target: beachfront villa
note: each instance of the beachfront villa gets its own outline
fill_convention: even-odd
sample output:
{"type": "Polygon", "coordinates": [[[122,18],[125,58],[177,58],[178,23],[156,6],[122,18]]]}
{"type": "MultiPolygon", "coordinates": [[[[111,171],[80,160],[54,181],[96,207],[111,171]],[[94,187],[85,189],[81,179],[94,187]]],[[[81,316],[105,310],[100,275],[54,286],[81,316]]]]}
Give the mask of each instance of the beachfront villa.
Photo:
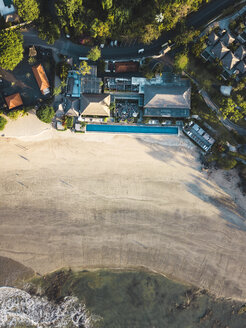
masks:
{"type": "Polygon", "coordinates": [[[150,85],[145,85],[144,90],[144,117],[173,118],[187,118],[190,116],[191,100],[190,101],[191,93],[191,88],[188,80],[183,80],[182,83],[176,84],[150,85]]]}
{"type": "Polygon", "coordinates": [[[109,108],[110,104],[110,94],[101,94],[101,84],[102,80],[99,78],[97,78],[97,66],[91,66],[90,74],[86,74],[85,76],[81,76],[81,75],[78,71],[72,70],[68,72],[66,92],[63,102],[60,106],[60,108],[64,113],[66,115],[80,118],[85,117],[93,117],[104,118],[110,116],[110,112],[109,108]]]}

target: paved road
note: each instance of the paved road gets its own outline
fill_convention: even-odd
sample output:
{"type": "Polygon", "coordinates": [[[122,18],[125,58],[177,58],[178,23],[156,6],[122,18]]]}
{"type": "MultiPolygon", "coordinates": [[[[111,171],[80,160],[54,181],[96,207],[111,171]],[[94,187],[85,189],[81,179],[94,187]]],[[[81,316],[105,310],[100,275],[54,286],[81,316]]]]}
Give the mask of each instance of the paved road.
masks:
{"type": "MultiPolygon", "coordinates": [[[[175,35],[175,31],[171,31],[165,33],[157,40],[150,45],[146,46],[138,45],[131,47],[104,48],[102,51],[102,58],[107,59],[120,59],[141,58],[143,55],[138,53],[138,48],[145,47],[144,56],[152,56],[158,54],[161,49],[161,45],[169,40],[173,39],[175,35]]],[[[45,46],[51,48],[64,55],[79,57],[79,56],[84,57],[87,55],[90,48],[85,46],[74,44],[70,41],[64,38],[57,40],[54,45],[51,46],[46,44],[46,43],[38,38],[36,33],[32,30],[24,33],[24,41],[25,45],[32,45],[30,44],[45,46]]],[[[187,19],[187,25],[196,28],[198,28],[209,22],[212,19],[218,16],[222,11],[230,5],[236,4],[237,0],[212,0],[210,3],[204,6],[197,12],[190,15],[187,19]]]]}

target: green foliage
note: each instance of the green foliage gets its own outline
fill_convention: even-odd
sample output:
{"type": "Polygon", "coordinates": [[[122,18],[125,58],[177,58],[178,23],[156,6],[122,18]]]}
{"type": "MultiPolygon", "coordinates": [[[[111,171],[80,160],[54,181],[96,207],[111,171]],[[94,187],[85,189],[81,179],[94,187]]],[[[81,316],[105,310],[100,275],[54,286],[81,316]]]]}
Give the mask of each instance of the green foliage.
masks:
{"type": "Polygon", "coordinates": [[[7,120],[2,116],[0,116],[0,131],[4,130],[6,123],[7,125],[7,120]]]}
{"type": "Polygon", "coordinates": [[[143,76],[147,78],[147,79],[151,79],[151,78],[155,77],[155,73],[152,70],[150,64],[151,60],[150,58],[146,58],[140,68],[141,73],[142,71],[143,76]]]}
{"type": "Polygon", "coordinates": [[[53,118],[55,114],[55,112],[53,108],[54,107],[48,106],[43,106],[39,108],[36,113],[38,118],[42,121],[46,123],[51,123],[53,118]]]}
{"type": "Polygon", "coordinates": [[[36,58],[34,57],[29,57],[28,59],[28,63],[31,65],[36,63],[36,58]]]}
{"type": "Polygon", "coordinates": [[[72,128],[73,127],[73,123],[74,121],[73,117],[69,116],[65,116],[64,122],[64,126],[67,128],[72,128]]]}
{"type": "Polygon", "coordinates": [[[57,13],[58,16],[60,20],[61,25],[64,26],[67,24],[72,27],[76,27],[78,24],[80,10],[82,9],[82,0],[56,0],[55,6],[57,13]]]}
{"type": "Polygon", "coordinates": [[[193,42],[196,37],[200,34],[200,31],[191,29],[190,30],[182,31],[181,32],[175,39],[176,46],[177,45],[187,45],[191,42],[193,42]]]}
{"type": "Polygon", "coordinates": [[[108,10],[112,7],[113,3],[113,1],[111,0],[102,0],[102,6],[103,10],[108,10]]]}
{"type": "Polygon", "coordinates": [[[208,37],[209,36],[205,35],[200,38],[200,39],[196,41],[192,48],[192,50],[193,54],[197,57],[199,57],[205,48],[207,47],[206,42],[206,41],[208,37]]]}
{"type": "Polygon", "coordinates": [[[90,33],[93,38],[100,37],[106,39],[104,38],[110,37],[111,33],[110,32],[110,27],[109,22],[104,22],[100,20],[97,18],[95,18],[92,22],[90,29],[90,33]]]}
{"type": "Polygon", "coordinates": [[[65,27],[69,27],[69,34],[78,36],[83,35],[89,35],[102,41],[108,37],[119,38],[119,37],[129,39],[136,37],[147,43],[159,37],[160,33],[174,28],[178,22],[182,21],[190,12],[198,9],[203,0],[133,0],[101,0],[95,1],[83,0],[55,0],[55,6],[60,26],[65,27]],[[155,20],[158,15],[164,18],[159,21],[155,20]]]}
{"type": "Polygon", "coordinates": [[[229,156],[225,156],[223,157],[219,157],[217,161],[217,163],[219,167],[220,168],[224,170],[229,170],[233,168],[237,165],[237,161],[233,158],[229,156]]]}
{"type": "Polygon", "coordinates": [[[7,30],[9,31],[4,31],[0,32],[0,67],[7,70],[12,70],[22,61],[23,57],[23,37],[19,31],[7,30]]]}
{"type": "Polygon", "coordinates": [[[71,68],[71,65],[69,64],[65,61],[62,61],[58,63],[56,69],[56,73],[60,78],[62,80],[66,80],[67,78],[68,72],[71,68]]]}
{"type": "Polygon", "coordinates": [[[175,58],[174,67],[175,65],[176,70],[181,71],[185,70],[188,66],[189,62],[189,59],[187,53],[182,53],[178,54],[175,58]]]}
{"type": "Polygon", "coordinates": [[[14,3],[17,8],[18,12],[18,15],[25,21],[31,21],[36,20],[39,16],[40,11],[39,10],[39,6],[37,1],[35,0],[14,0],[14,3]]]}
{"type": "Polygon", "coordinates": [[[48,44],[54,44],[54,43],[60,36],[60,30],[59,25],[50,18],[48,17],[41,17],[38,21],[38,25],[37,25],[39,37],[43,40],[47,41],[48,44]]]}
{"type": "Polygon", "coordinates": [[[66,83],[65,81],[61,81],[60,85],[58,85],[58,86],[54,88],[53,92],[53,96],[55,96],[59,95],[62,91],[63,88],[65,87],[66,83]]]}
{"type": "MultiPolygon", "coordinates": [[[[229,118],[235,122],[236,122],[243,118],[244,117],[243,113],[244,111],[239,108],[235,101],[231,98],[227,98],[222,100],[222,108],[221,106],[220,110],[224,119],[229,118]]],[[[241,105],[244,106],[245,106],[244,108],[246,111],[246,102],[242,102],[241,105]]]]}
{"type": "Polygon", "coordinates": [[[82,74],[83,76],[90,73],[91,68],[86,61],[81,61],[79,66],[78,69],[78,74],[82,74]]]}
{"type": "Polygon", "coordinates": [[[156,25],[152,24],[147,24],[144,29],[141,37],[141,41],[146,44],[148,44],[155,40],[159,38],[161,33],[156,25]]]}
{"type": "Polygon", "coordinates": [[[100,48],[96,46],[92,48],[91,49],[88,54],[87,56],[88,58],[89,59],[93,61],[96,61],[100,58],[101,54],[101,50],[99,49],[100,48]]]}
{"type": "Polygon", "coordinates": [[[15,120],[16,120],[20,117],[18,116],[24,116],[26,114],[24,110],[22,109],[16,109],[9,111],[7,115],[10,119],[15,120]]]}

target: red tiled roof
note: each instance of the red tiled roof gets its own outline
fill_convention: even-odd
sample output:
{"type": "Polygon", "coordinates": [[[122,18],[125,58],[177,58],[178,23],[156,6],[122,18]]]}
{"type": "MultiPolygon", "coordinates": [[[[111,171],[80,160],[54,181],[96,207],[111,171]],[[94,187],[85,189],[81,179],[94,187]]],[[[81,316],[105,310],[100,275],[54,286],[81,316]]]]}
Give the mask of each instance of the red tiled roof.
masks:
{"type": "Polygon", "coordinates": [[[130,62],[119,62],[115,63],[115,71],[116,73],[131,72],[137,72],[139,67],[139,63],[138,62],[134,62],[132,61],[130,62]]]}
{"type": "Polygon", "coordinates": [[[5,99],[9,109],[12,109],[17,107],[23,105],[22,99],[19,93],[17,93],[12,95],[11,95],[7,97],[5,97],[5,99]]]}

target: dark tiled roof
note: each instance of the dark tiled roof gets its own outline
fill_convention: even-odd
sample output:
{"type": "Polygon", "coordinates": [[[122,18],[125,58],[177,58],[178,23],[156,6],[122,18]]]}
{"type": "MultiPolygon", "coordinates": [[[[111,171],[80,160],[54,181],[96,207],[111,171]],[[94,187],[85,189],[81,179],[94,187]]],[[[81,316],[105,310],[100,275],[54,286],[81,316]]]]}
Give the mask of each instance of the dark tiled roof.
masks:
{"type": "Polygon", "coordinates": [[[246,72],[246,66],[245,62],[241,60],[235,67],[235,69],[239,70],[240,73],[243,74],[246,72]]]}
{"type": "Polygon", "coordinates": [[[245,49],[242,45],[238,47],[234,53],[235,56],[241,60],[246,56],[246,51],[245,49]]]}
{"type": "Polygon", "coordinates": [[[227,46],[232,43],[234,42],[235,38],[228,32],[227,32],[221,37],[221,41],[227,46]]]}
{"type": "Polygon", "coordinates": [[[64,105],[64,113],[68,115],[74,116],[78,116],[80,111],[80,100],[81,99],[77,98],[66,97],[66,99],[64,105]]]}
{"type": "Polygon", "coordinates": [[[217,35],[214,31],[212,31],[208,38],[208,40],[209,44],[214,45],[218,42],[216,41],[219,41],[219,37],[217,35]]]}
{"type": "Polygon", "coordinates": [[[236,64],[239,60],[237,57],[236,58],[232,52],[228,52],[222,59],[223,67],[224,65],[227,69],[231,70],[236,64]]]}
{"type": "Polygon", "coordinates": [[[211,51],[217,58],[222,59],[225,54],[230,51],[222,42],[220,42],[216,44],[211,50],[211,51]]]}

